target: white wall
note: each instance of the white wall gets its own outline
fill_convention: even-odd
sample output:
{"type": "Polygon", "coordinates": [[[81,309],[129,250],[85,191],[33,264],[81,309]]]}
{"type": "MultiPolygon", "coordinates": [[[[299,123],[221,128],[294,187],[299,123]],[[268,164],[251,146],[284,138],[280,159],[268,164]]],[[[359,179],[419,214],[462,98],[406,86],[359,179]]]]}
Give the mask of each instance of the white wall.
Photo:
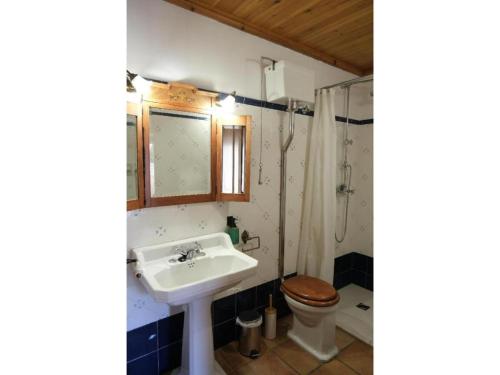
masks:
{"type": "MultiPolygon", "coordinates": [[[[316,88],[353,78],[353,75],[298,53],[159,0],[128,0],[128,37],[127,68],[146,77],[167,81],[181,81],[193,84],[201,88],[226,92],[236,90],[239,95],[260,99],[260,75],[258,59],[263,55],[278,59],[286,59],[310,68],[316,72],[316,88]]],[[[280,145],[283,141],[282,125],[287,123],[287,113],[264,108],[262,129],[260,118],[260,108],[246,105],[238,105],[237,114],[252,115],[252,133],[251,202],[208,203],[150,208],[129,212],[127,216],[127,248],[131,248],[225,230],[226,215],[234,215],[240,218],[239,228],[261,236],[261,249],[248,253],[260,261],[257,275],[244,281],[234,289],[226,292],[217,298],[277,278],[279,203],[279,171],[280,145]],[[263,135],[263,185],[258,185],[258,160],[261,128],[263,135]]],[[[310,116],[297,115],[295,137],[288,154],[287,211],[285,250],[285,273],[295,272],[301,211],[306,137],[313,120],[310,116]]],[[[155,303],[132,274],[129,266],[128,279],[128,330],[132,329],[164,317],[172,313],[166,305],[155,303]]],[[[370,253],[371,232],[361,233],[358,226],[353,226],[341,252],[358,251],[370,253]],[[349,247],[360,245],[363,249],[349,247]]],[[[352,117],[359,119],[367,109],[361,103],[365,100],[353,89],[352,102],[352,117]]],[[[353,126],[363,142],[372,142],[363,126],[353,126]]],[[[337,115],[343,115],[343,92],[337,94],[337,115]]],[[[359,148],[363,144],[356,139],[352,149],[359,148]]],[[[362,211],[353,211],[355,222],[362,211]]],[[[356,180],[356,189],[361,188],[356,180]]]]}
{"type": "Polygon", "coordinates": [[[315,87],[320,87],[357,77],[352,74],[286,48],[168,3],[162,0],[128,0],[127,21],[127,68],[131,71],[147,77],[167,81],[181,81],[190,83],[201,88],[225,92],[236,90],[239,95],[260,99],[260,56],[267,56],[277,60],[286,59],[316,71],[315,87]]]}

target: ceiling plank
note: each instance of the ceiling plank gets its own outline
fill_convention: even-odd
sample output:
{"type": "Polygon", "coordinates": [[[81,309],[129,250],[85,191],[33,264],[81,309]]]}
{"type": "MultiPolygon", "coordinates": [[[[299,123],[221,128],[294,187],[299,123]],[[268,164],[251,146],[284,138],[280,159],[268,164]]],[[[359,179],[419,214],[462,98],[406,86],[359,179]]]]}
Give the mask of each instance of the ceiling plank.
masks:
{"type": "Polygon", "coordinates": [[[373,12],[371,8],[367,8],[354,12],[345,12],[333,20],[318,27],[314,30],[312,30],[299,39],[306,43],[314,41],[326,37],[333,32],[337,30],[341,32],[341,28],[348,27],[351,25],[360,25],[372,22],[373,18],[373,12]]]}
{"type": "Polygon", "coordinates": [[[274,29],[275,30],[297,38],[308,34],[326,25],[331,24],[337,15],[347,10],[352,12],[353,8],[363,0],[345,0],[337,2],[332,2],[327,0],[308,10],[302,13],[289,22],[274,29]]]}
{"type": "Polygon", "coordinates": [[[311,47],[307,45],[286,37],[279,33],[269,30],[263,28],[234,16],[192,1],[186,0],[165,0],[168,2],[192,11],[206,16],[228,25],[281,45],[296,51],[307,55],[357,75],[362,75],[364,71],[357,66],[346,61],[341,60],[329,54],[311,47]]]}
{"type": "MultiPolygon", "coordinates": [[[[284,14],[280,14],[279,17],[272,17],[266,21],[262,22],[262,25],[274,29],[278,28],[283,25],[287,24],[294,21],[298,17],[299,17],[303,14],[307,14],[312,12],[314,8],[324,0],[311,0],[309,1],[301,1],[300,4],[291,9],[284,14]]],[[[332,0],[329,1],[333,2],[332,0]]]]}
{"type": "Polygon", "coordinates": [[[273,5],[273,0],[246,0],[236,8],[233,13],[234,16],[246,20],[254,14],[266,9],[273,5]]]}
{"type": "MultiPolygon", "coordinates": [[[[209,7],[225,13],[232,13],[240,6],[246,2],[245,0],[219,0],[216,5],[210,6],[209,7]]],[[[202,5],[207,5],[199,0],[194,1],[202,5]]]]}
{"type": "Polygon", "coordinates": [[[327,51],[331,50],[335,50],[335,47],[347,41],[353,42],[359,38],[364,37],[368,35],[372,35],[373,28],[373,24],[362,25],[364,24],[356,24],[348,29],[335,30],[327,36],[313,42],[306,43],[312,47],[320,49],[327,51]]]}
{"type": "Polygon", "coordinates": [[[357,48],[364,50],[368,47],[372,45],[373,39],[373,35],[368,34],[360,37],[354,40],[347,40],[341,43],[339,43],[335,46],[336,50],[340,53],[345,52],[350,53],[356,52],[357,48]]]}
{"type": "Polygon", "coordinates": [[[276,2],[271,6],[255,15],[247,18],[249,22],[263,26],[269,26],[278,23],[282,24],[288,19],[294,15],[305,11],[323,0],[311,0],[307,1],[301,0],[289,0],[285,1],[276,2]]]}

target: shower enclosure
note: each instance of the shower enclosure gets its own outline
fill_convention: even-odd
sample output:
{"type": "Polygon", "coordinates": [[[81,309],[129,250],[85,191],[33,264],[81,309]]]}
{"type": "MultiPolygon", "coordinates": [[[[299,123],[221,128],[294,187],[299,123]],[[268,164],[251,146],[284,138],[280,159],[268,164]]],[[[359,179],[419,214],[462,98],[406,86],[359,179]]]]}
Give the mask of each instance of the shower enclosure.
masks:
{"type": "MultiPolygon", "coordinates": [[[[366,233],[371,225],[371,204],[370,200],[372,192],[371,180],[372,132],[371,121],[373,117],[372,109],[373,93],[372,85],[373,77],[369,76],[341,83],[333,86],[338,88],[336,97],[337,105],[337,134],[338,140],[337,166],[338,170],[336,191],[337,199],[337,224],[335,230],[335,237],[337,244],[336,256],[346,254],[367,250],[371,255],[371,244],[367,241],[363,244],[359,241],[360,237],[372,237],[366,233]]],[[[358,281],[353,277],[346,286],[340,286],[339,293],[341,297],[338,308],[336,325],[365,342],[373,346],[373,291],[359,285],[358,281]]],[[[352,270],[352,274],[359,271],[352,270]]]]}
{"type": "MultiPolygon", "coordinates": [[[[349,162],[348,157],[348,147],[353,145],[353,139],[349,139],[349,128],[351,116],[350,108],[351,102],[351,86],[371,82],[373,81],[373,76],[366,76],[325,87],[322,89],[329,88],[340,87],[344,92],[343,98],[344,98],[343,108],[344,120],[342,141],[343,153],[343,159],[340,164],[341,168],[341,178],[340,182],[337,186],[337,195],[342,197],[345,201],[342,218],[343,218],[342,228],[339,235],[335,229],[335,238],[338,243],[342,243],[345,239],[348,226],[349,204],[350,196],[356,191],[351,187],[352,179],[352,166],[349,162]]],[[[373,97],[373,88],[370,91],[370,97],[373,97]]]]}

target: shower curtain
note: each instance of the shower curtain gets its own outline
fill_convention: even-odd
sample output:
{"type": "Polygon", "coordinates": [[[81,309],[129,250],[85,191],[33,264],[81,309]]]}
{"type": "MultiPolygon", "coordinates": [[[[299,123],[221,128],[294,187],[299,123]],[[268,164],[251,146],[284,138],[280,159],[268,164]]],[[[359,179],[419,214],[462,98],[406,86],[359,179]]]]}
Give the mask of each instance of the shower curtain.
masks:
{"type": "Polygon", "coordinates": [[[319,278],[331,284],[333,283],[335,240],[336,198],[336,129],[334,99],[335,95],[335,89],[317,91],[315,104],[313,124],[309,134],[306,155],[305,181],[297,269],[297,273],[319,278]]]}

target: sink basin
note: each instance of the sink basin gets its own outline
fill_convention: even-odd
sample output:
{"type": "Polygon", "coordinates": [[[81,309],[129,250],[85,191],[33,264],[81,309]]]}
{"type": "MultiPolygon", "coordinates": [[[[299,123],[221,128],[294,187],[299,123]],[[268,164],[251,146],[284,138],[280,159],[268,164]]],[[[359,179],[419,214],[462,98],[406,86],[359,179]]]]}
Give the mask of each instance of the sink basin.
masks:
{"type": "Polygon", "coordinates": [[[132,252],[136,258],[135,269],[136,275],[156,301],[166,303],[170,305],[183,305],[185,312],[183,342],[182,366],[178,374],[203,375],[210,375],[221,372],[215,370],[213,356],[213,338],[210,308],[214,295],[237,284],[244,279],[256,273],[258,261],[235,249],[228,234],[224,233],[216,233],[157,245],[133,249],[132,252]],[[178,252],[178,248],[191,249],[197,245],[201,246],[201,253],[190,259],[183,261],[178,261],[181,256],[178,252]]]}
{"type": "Polygon", "coordinates": [[[167,303],[171,305],[182,305],[200,297],[215,294],[236,284],[242,280],[256,273],[258,261],[242,253],[234,248],[230,238],[226,233],[217,233],[208,235],[146,247],[134,249],[133,252],[137,258],[136,271],[140,276],[142,283],[157,302],[167,303]],[[202,252],[206,254],[184,262],[171,263],[170,260],[177,260],[180,256],[175,250],[181,247],[188,248],[193,247],[196,242],[202,246],[202,252]]]}

